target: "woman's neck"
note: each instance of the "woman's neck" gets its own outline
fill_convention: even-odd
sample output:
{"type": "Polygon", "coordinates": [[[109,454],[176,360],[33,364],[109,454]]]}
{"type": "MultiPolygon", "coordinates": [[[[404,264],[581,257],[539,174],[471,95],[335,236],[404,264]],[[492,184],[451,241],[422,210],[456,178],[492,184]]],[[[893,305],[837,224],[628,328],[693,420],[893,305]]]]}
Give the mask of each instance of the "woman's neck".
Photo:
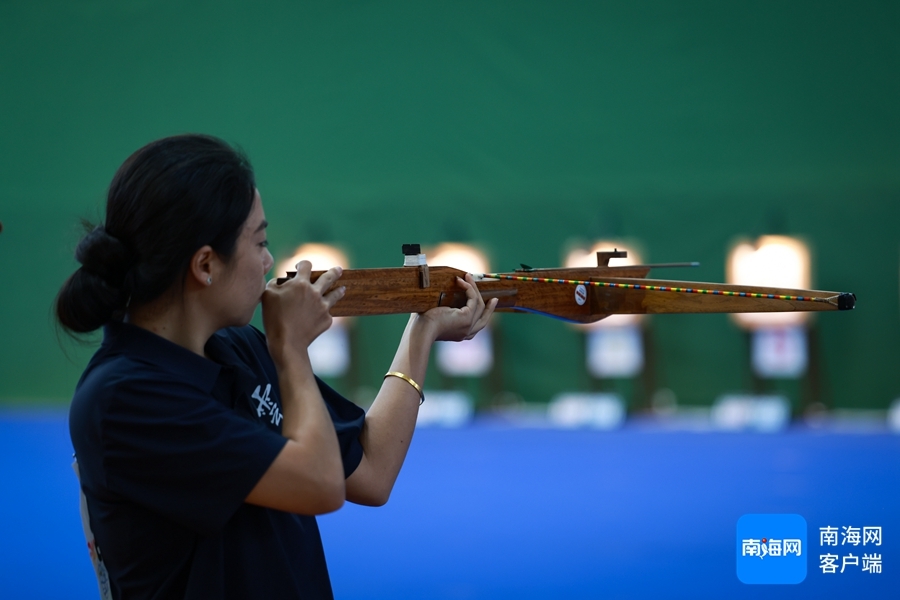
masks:
{"type": "Polygon", "coordinates": [[[209,323],[209,319],[192,303],[159,299],[158,300],[139,307],[135,307],[129,310],[126,317],[126,321],[132,324],[145,329],[159,336],[183,347],[201,356],[205,356],[205,345],[218,328],[209,323]]]}

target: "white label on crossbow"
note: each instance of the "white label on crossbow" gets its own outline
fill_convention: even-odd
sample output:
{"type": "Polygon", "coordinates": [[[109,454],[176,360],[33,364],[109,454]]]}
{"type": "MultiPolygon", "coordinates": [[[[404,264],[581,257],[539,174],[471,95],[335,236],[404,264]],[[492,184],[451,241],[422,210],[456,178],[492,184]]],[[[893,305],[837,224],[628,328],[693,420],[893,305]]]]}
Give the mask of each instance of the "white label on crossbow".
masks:
{"type": "Polygon", "coordinates": [[[576,303],[580,306],[584,305],[587,299],[587,292],[585,286],[582,284],[578,284],[575,289],[575,299],[576,303]]]}

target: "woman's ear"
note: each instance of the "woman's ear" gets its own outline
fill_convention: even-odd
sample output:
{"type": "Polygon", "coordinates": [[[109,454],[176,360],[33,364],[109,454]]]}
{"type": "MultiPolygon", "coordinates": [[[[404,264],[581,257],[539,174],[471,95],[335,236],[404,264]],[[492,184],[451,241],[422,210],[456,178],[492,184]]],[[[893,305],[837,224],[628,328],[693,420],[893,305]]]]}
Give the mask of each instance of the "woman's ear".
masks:
{"type": "Polygon", "coordinates": [[[217,274],[221,273],[219,267],[221,262],[213,249],[209,245],[205,245],[196,251],[192,257],[189,266],[188,273],[188,277],[197,284],[203,287],[207,287],[213,283],[217,274]]]}

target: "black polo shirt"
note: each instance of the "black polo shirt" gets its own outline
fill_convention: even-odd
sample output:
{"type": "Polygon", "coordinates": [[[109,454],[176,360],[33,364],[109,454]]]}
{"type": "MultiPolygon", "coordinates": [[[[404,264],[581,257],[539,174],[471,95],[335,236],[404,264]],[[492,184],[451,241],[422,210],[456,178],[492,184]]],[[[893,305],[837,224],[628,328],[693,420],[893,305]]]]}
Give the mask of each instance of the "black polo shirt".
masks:
{"type": "MultiPolygon", "coordinates": [[[[71,406],[69,424],[96,542],[108,569],[115,598],[241,598],[332,598],[332,594],[316,519],[243,503],[287,441],[281,434],[281,403],[276,371],[262,333],[252,327],[225,329],[212,336],[205,349],[211,361],[136,326],[114,322],[105,328],[103,342],[79,381],[71,406]]],[[[363,451],[358,439],[365,417],[364,412],[319,380],[320,389],[336,427],[346,476],[358,467],[363,451]]]]}

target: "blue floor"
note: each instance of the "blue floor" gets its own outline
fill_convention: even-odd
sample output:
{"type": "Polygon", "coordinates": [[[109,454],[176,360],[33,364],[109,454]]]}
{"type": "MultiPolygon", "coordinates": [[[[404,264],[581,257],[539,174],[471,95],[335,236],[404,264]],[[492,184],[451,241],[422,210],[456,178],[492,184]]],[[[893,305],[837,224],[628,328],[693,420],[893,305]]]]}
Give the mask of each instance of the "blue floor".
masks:
{"type": "MultiPolygon", "coordinates": [[[[337,599],[420,598],[447,599],[508,598],[900,598],[900,436],[888,434],[840,434],[798,429],[779,434],[662,432],[632,426],[613,433],[516,428],[483,424],[460,430],[419,429],[389,505],[375,509],[348,505],[337,513],[319,518],[337,599]],[[806,519],[808,526],[807,579],[798,585],[745,585],[736,578],[736,522],[747,513],[797,513],[806,519]],[[850,566],[845,573],[823,574],[819,567],[819,527],[882,526],[882,573],[870,574],[850,566]]],[[[97,597],[77,514],[77,494],[64,413],[1,413],[0,422],[1,466],[5,481],[0,507],[5,518],[0,556],[0,598],[92,599],[97,597]]]]}

